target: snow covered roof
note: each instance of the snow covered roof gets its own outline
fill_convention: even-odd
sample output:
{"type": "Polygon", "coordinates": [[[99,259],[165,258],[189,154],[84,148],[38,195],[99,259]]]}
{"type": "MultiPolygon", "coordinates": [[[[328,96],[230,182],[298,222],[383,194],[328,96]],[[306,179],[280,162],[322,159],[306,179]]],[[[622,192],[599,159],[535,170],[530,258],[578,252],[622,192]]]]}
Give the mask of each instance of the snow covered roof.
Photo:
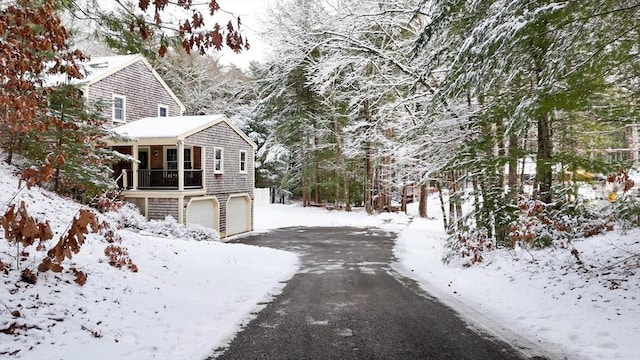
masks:
{"type": "Polygon", "coordinates": [[[131,55],[123,55],[99,57],[95,57],[88,61],[78,64],[81,68],[81,72],[85,77],[81,79],[74,79],[68,80],[65,74],[57,74],[48,76],[45,80],[45,85],[50,86],[55,86],[64,84],[83,85],[91,84],[128,66],[142,59],[142,55],[137,54],[131,55]]]}
{"type": "Polygon", "coordinates": [[[127,123],[117,127],[112,130],[118,134],[133,139],[137,142],[150,142],[143,140],[160,141],[176,141],[183,140],[187,137],[221,122],[225,122],[245,140],[255,148],[258,147],[244,132],[234,125],[223,115],[218,114],[216,115],[180,116],[166,117],[149,117],[127,123]]]}
{"type": "Polygon", "coordinates": [[[145,58],[139,54],[133,54],[129,55],[119,55],[99,57],[95,57],[90,60],[79,64],[81,68],[81,72],[85,76],[81,79],[68,79],[66,75],[60,74],[50,75],[44,79],[44,86],[57,86],[67,84],[82,86],[89,86],[133,64],[140,61],[144,64],[172,98],[179,105],[181,112],[185,112],[185,107],[175,94],[164,81],[145,58]]]}

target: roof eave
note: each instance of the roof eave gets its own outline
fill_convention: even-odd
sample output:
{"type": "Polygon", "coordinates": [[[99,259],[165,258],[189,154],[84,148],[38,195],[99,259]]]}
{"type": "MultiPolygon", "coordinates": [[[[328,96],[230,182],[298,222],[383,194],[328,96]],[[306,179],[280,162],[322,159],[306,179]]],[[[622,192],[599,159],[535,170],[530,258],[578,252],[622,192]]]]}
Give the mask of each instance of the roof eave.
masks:
{"type": "Polygon", "coordinates": [[[107,141],[107,146],[127,146],[134,145],[143,146],[166,145],[177,145],[179,140],[178,137],[140,137],[138,138],[133,138],[129,140],[119,141],[107,141]]]}

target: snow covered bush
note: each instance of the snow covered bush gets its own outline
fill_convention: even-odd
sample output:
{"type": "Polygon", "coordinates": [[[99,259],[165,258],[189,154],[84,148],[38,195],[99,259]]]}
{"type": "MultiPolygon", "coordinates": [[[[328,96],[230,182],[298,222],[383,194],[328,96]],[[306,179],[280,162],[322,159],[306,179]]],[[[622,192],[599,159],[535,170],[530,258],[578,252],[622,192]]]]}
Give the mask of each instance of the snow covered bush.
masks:
{"type": "Polygon", "coordinates": [[[197,225],[191,225],[188,227],[178,223],[172,216],[166,216],[164,220],[148,220],[142,215],[137,207],[130,203],[125,203],[120,209],[104,214],[112,221],[119,224],[119,227],[142,231],[166,237],[189,239],[199,241],[203,241],[220,240],[219,234],[213,229],[197,225]]]}
{"type": "Polygon", "coordinates": [[[195,224],[193,225],[189,225],[186,230],[187,230],[187,238],[192,239],[198,241],[204,241],[219,240],[219,234],[215,230],[199,225],[195,224]]]}
{"type": "Polygon", "coordinates": [[[200,241],[205,240],[219,240],[219,236],[216,231],[202,226],[194,225],[187,227],[177,222],[172,216],[168,215],[163,221],[151,220],[145,226],[144,230],[153,234],[167,237],[182,238],[200,241]]]}
{"type": "Polygon", "coordinates": [[[111,221],[117,223],[120,227],[129,229],[142,231],[161,236],[194,240],[199,241],[203,241],[220,240],[220,236],[217,231],[198,225],[192,225],[188,227],[178,223],[174,217],[168,216],[163,220],[147,220],[136,206],[130,203],[125,203],[120,209],[106,213],[105,216],[111,221]]]}
{"type": "Polygon", "coordinates": [[[556,246],[565,249],[573,239],[589,237],[613,230],[613,216],[609,213],[605,213],[579,198],[574,201],[560,201],[554,204],[546,204],[540,201],[521,197],[518,203],[517,219],[509,224],[509,236],[513,246],[517,244],[521,246],[538,247],[556,246]]]}
{"type": "Polygon", "coordinates": [[[640,200],[636,195],[628,194],[624,194],[615,200],[615,201],[611,203],[609,211],[615,213],[617,222],[623,230],[628,230],[636,227],[640,227],[640,200]]]}
{"type": "MultiPolygon", "coordinates": [[[[535,200],[523,195],[519,197],[515,206],[503,206],[500,212],[487,217],[491,224],[492,233],[488,232],[487,227],[482,227],[475,225],[473,213],[458,223],[459,227],[456,232],[449,237],[446,245],[450,250],[443,258],[443,262],[449,262],[455,259],[460,259],[462,266],[469,266],[482,262],[485,258],[485,252],[496,248],[507,247],[537,248],[552,247],[571,250],[574,257],[579,261],[578,254],[574,254],[572,240],[586,238],[613,230],[616,220],[616,213],[612,207],[599,208],[594,204],[579,198],[573,201],[563,200],[551,204],[547,204],[539,200],[535,200]],[[498,241],[498,233],[504,227],[506,232],[505,241],[498,241]]],[[[629,206],[628,216],[632,217],[640,214],[639,202],[620,202],[620,206],[629,206]]]]}
{"type": "Polygon", "coordinates": [[[120,208],[108,212],[104,214],[110,222],[116,223],[121,228],[127,228],[137,230],[142,230],[146,228],[147,219],[141,214],[138,207],[131,203],[125,202],[120,208]]]}
{"type": "Polygon", "coordinates": [[[485,228],[476,228],[472,231],[464,232],[460,232],[449,237],[446,246],[452,250],[447,252],[443,258],[443,262],[447,263],[451,262],[454,258],[460,258],[463,266],[467,267],[483,261],[484,260],[483,253],[495,247],[492,239],[489,238],[485,228]]]}

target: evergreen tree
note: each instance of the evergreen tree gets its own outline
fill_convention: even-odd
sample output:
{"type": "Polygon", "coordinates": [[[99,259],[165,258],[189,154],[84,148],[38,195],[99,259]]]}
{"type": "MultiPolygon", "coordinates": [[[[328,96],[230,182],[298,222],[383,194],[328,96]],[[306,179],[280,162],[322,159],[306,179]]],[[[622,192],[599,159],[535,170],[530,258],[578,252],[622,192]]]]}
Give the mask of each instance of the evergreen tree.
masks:
{"type": "Polygon", "coordinates": [[[47,106],[40,117],[42,126],[36,131],[28,133],[23,140],[22,154],[34,164],[46,158],[55,170],[54,177],[51,182],[52,190],[58,193],[70,195],[80,200],[87,201],[99,193],[115,186],[110,165],[119,159],[116,153],[109,150],[104,143],[107,139],[117,137],[103,126],[104,120],[99,117],[100,109],[85,103],[84,99],[79,89],[72,85],[62,85],[50,89],[47,106]]]}

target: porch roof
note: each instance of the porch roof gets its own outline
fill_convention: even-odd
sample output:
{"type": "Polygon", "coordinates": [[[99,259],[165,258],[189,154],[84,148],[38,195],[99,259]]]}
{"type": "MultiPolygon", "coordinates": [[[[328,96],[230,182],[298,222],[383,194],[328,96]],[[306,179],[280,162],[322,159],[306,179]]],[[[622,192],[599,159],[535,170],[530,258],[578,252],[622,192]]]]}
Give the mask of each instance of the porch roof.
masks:
{"type": "Polygon", "coordinates": [[[255,149],[257,146],[247,135],[234,125],[223,115],[219,114],[215,115],[180,116],[166,117],[150,117],[127,123],[111,130],[131,140],[112,143],[109,145],[126,145],[134,143],[154,144],[158,145],[163,144],[174,144],[185,139],[187,137],[222,122],[226,123],[230,127],[236,132],[255,149]]]}

